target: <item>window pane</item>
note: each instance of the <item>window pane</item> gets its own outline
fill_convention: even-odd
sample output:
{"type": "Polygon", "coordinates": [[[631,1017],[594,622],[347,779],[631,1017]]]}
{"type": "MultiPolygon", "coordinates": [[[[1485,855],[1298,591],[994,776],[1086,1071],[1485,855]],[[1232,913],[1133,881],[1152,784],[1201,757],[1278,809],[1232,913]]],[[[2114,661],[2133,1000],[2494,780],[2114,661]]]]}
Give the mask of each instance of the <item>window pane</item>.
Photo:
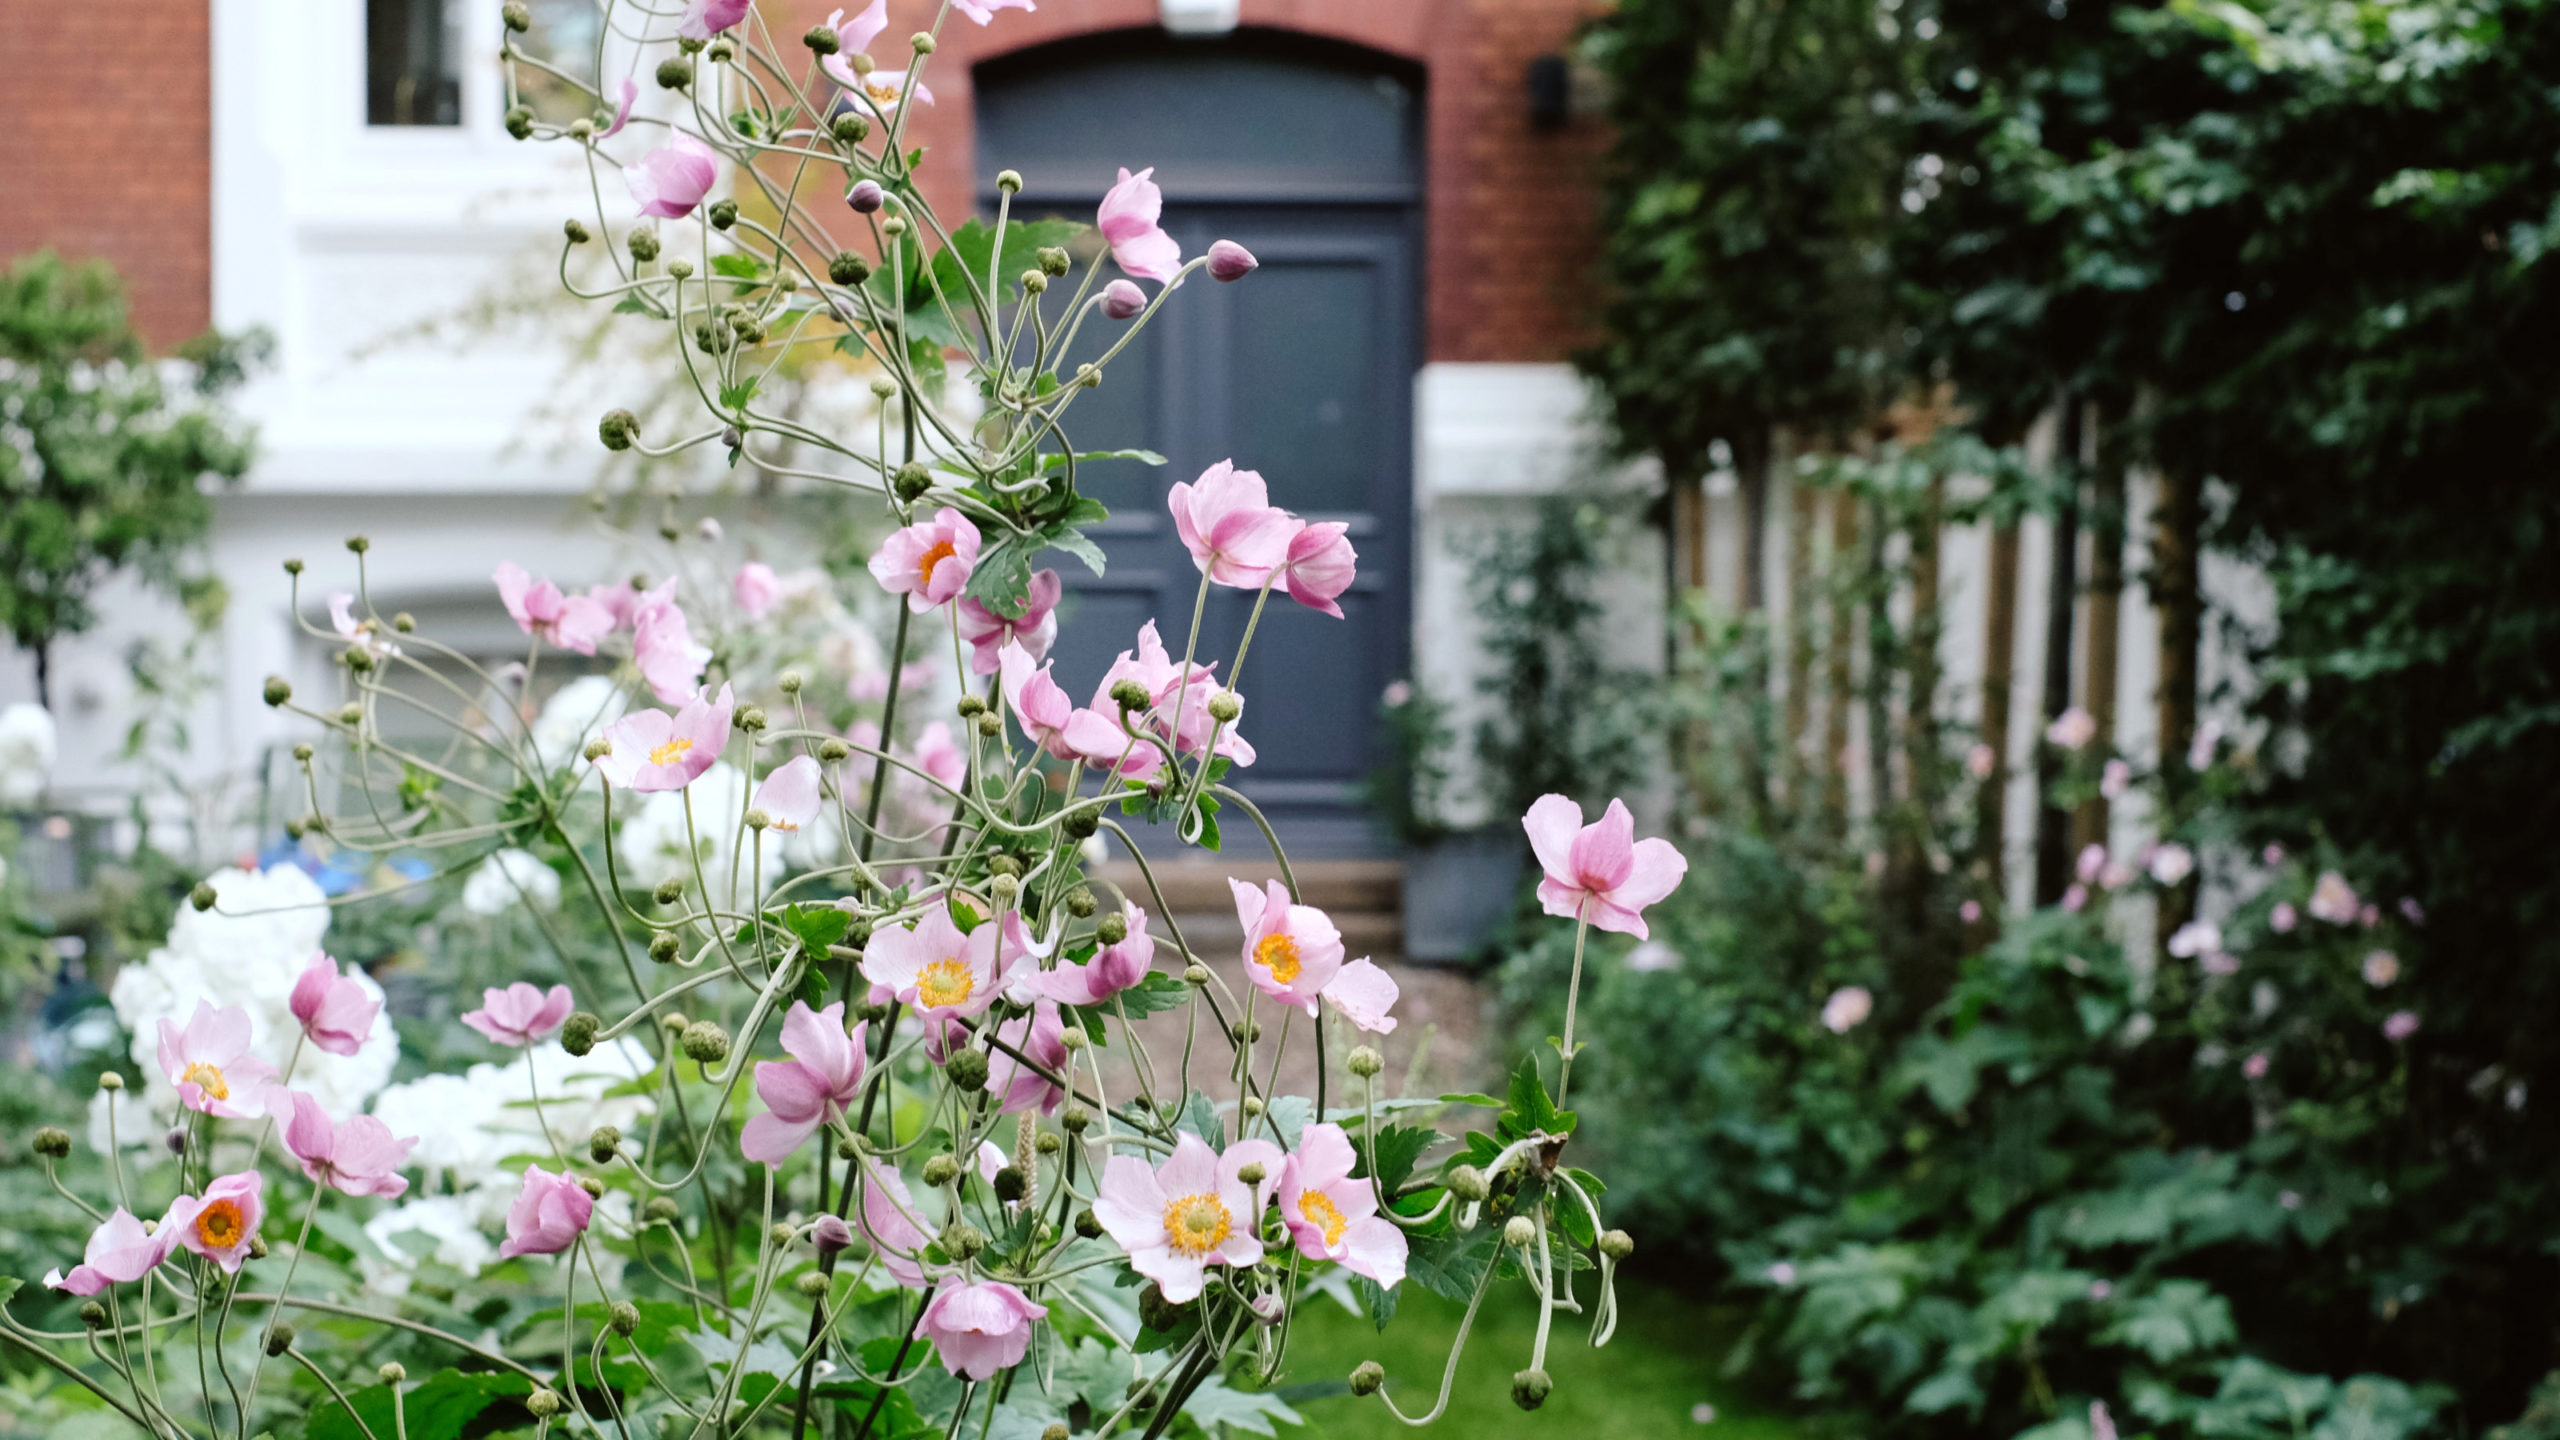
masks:
{"type": "Polygon", "coordinates": [[[460,124],[460,55],[462,50],[458,6],[451,0],[367,0],[367,118],[370,125],[449,126],[460,124]]]}
{"type": "MultiPolygon", "coordinates": [[[[512,38],[518,50],[592,87],[602,20],[596,0],[529,0],[531,30],[512,38]]],[[[516,66],[519,100],[544,121],[562,124],[598,109],[595,96],[531,64],[516,66]]]]}

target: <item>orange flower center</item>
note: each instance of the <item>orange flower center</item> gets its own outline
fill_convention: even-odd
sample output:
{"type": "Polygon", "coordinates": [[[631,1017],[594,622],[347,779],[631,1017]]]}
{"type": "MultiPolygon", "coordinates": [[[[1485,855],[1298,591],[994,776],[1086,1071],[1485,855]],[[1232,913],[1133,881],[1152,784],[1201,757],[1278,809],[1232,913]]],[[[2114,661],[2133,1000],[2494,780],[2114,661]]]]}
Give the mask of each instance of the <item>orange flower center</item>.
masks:
{"type": "Polygon", "coordinates": [[[672,763],[692,749],[694,743],[690,738],[678,737],[658,745],[649,752],[650,764],[664,766],[672,763]]]}
{"type": "Polygon", "coordinates": [[[210,1201],[197,1215],[194,1222],[198,1238],[210,1249],[227,1249],[239,1243],[245,1232],[243,1216],[236,1201],[227,1197],[210,1201]]]}
{"type": "Polygon", "coordinates": [[[940,563],[953,557],[956,552],[953,543],[948,540],[939,541],[921,556],[918,563],[921,582],[927,587],[931,585],[934,572],[940,563]]]}
{"type": "Polygon", "coordinates": [[[1164,1212],[1164,1223],[1171,1247],[1182,1256],[1196,1258],[1214,1252],[1231,1233],[1232,1222],[1225,1204],[1214,1194],[1201,1193],[1181,1197],[1168,1203],[1164,1212]]]}
{"type": "Polygon", "coordinates": [[[1257,942],[1254,952],[1255,959],[1269,971],[1275,980],[1284,985],[1295,982],[1301,972],[1303,963],[1296,942],[1287,935],[1273,934],[1257,942]]]}
{"type": "Polygon", "coordinates": [[[875,80],[867,80],[864,85],[867,92],[875,101],[884,105],[895,102],[899,97],[900,92],[898,86],[875,80]]]}
{"type": "Polygon", "coordinates": [[[954,957],[946,957],[923,967],[918,976],[918,1003],[924,1007],[943,1008],[957,1006],[969,1000],[974,992],[976,977],[964,960],[954,957]]]}
{"type": "Polygon", "coordinates": [[[180,1077],[182,1082],[196,1084],[207,1098],[226,1101],[230,1094],[222,1069],[208,1062],[198,1061],[189,1064],[180,1077]]]}
{"type": "Polygon", "coordinates": [[[1338,1245],[1347,1227],[1348,1219],[1327,1195],[1316,1191],[1307,1191],[1300,1197],[1299,1208],[1302,1218],[1319,1229],[1328,1247],[1338,1245]]]}

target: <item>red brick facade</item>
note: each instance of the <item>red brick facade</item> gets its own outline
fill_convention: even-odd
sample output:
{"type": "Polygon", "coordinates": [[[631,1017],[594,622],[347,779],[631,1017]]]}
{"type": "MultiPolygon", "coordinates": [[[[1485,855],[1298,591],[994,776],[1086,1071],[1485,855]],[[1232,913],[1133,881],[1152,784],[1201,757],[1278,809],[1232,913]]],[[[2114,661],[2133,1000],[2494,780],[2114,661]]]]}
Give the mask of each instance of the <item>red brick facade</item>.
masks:
{"type": "MultiPolygon", "coordinates": [[[[1594,0],[1242,0],[1242,24],[1287,29],[1367,46],[1424,66],[1427,97],[1427,358],[1436,361],[1552,361],[1581,340],[1586,307],[1577,301],[1592,262],[1590,171],[1601,147],[1595,124],[1579,120],[1559,132],[1537,133],[1529,124],[1524,71],[1533,56],[1564,50],[1594,0]]],[[[1158,24],[1158,0],[1046,0],[1036,13],[1004,11],[983,31],[955,13],[927,70],[938,104],[918,111],[911,135],[929,148],[927,187],[938,211],[966,214],[973,166],[970,67],[975,62],[1068,37],[1158,24]]],[[[914,0],[891,0],[892,37],[929,12],[914,0]]],[[[797,0],[806,20],[824,17],[827,0],[797,0]]]]}
{"type": "Polygon", "coordinates": [[[165,348],[205,330],[210,320],[210,129],[209,0],[121,0],[117,3],[8,4],[8,81],[0,86],[0,129],[12,146],[0,191],[0,262],[45,246],[77,258],[104,257],[123,275],[138,327],[153,346],[165,348]]]}

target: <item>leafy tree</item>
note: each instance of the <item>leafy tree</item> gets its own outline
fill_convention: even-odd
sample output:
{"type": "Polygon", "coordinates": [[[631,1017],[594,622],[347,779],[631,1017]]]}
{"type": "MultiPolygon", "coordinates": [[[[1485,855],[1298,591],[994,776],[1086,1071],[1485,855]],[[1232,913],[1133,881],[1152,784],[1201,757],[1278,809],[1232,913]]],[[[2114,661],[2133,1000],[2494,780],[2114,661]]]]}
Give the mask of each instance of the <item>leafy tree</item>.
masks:
{"type": "Polygon", "coordinates": [[[131,328],[122,287],[106,262],[75,264],[44,250],[19,261],[0,277],[0,569],[0,616],[15,643],[34,656],[39,698],[49,705],[51,645],[96,623],[91,596],[110,575],[129,566],[151,584],[182,589],[178,566],[210,525],[207,481],[233,482],[250,466],[252,437],[215,408],[218,394],[237,383],[262,344],[209,335],[181,349],[193,394],[177,394],[131,328]]]}

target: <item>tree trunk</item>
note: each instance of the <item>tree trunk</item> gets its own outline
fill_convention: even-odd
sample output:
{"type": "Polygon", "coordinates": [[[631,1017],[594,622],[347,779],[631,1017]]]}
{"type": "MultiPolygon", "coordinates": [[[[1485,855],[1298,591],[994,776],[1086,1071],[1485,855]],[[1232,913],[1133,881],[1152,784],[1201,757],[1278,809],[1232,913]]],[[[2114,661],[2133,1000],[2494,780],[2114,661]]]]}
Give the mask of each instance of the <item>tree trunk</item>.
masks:
{"type": "MultiPolygon", "coordinates": [[[[1743,525],[1741,605],[1745,612],[1759,612],[1765,608],[1765,544],[1771,476],[1772,446],[1767,430],[1747,427],[1731,442],[1743,506],[1743,525]]],[[[1703,577],[1703,550],[1701,546],[1700,572],[1703,577]]]]}
{"type": "MultiPolygon", "coordinates": [[[[2077,566],[2081,508],[2078,488],[2085,423],[2080,400],[2065,392],[2056,461],[2058,471],[2065,479],[2065,494],[2052,523],[2052,559],[2045,644],[2042,723],[2048,723],[2070,706],[2073,650],[2078,590],[2077,566]]],[[[2060,757],[2050,744],[2039,745],[2035,882],[2034,899],[2039,906],[2057,902],[2070,881],[2069,817],[2046,798],[2059,772],[2060,757]]]]}
{"type": "Polygon", "coordinates": [[[1850,717],[1854,697],[1851,648],[1855,621],[1854,596],[1843,583],[1851,575],[1857,553],[1858,521],[1856,497],[1845,489],[1832,492],[1831,544],[1822,584],[1829,593],[1828,631],[1825,644],[1826,699],[1823,750],[1820,760],[1825,818],[1835,836],[1847,832],[1850,717]]]}
{"type": "MultiPolygon", "coordinates": [[[[2184,784],[2183,756],[2194,734],[2198,701],[2198,656],[2201,626],[2198,483],[2193,476],[2166,471],[2160,478],[2160,497],[2154,516],[2150,585],[2153,603],[2160,616],[2161,643],[2158,696],[2158,767],[2173,792],[2184,784]]],[[[2193,880],[2162,894],[2158,918],[2158,930],[2165,937],[2193,916],[2193,880]]]]}
{"type": "Polygon", "coordinates": [[[34,643],[31,648],[32,652],[37,703],[50,713],[52,709],[50,691],[50,639],[43,639],[34,643]]]}
{"type": "Polygon", "coordinates": [[[1989,774],[1979,780],[1976,853],[1989,867],[1995,913],[2005,892],[2005,797],[2009,778],[2008,749],[2014,683],[2020,535],[2016,524],[1994,524],[1989,541],[1980,743],[1988,747],[1993,758],[1989,774]]]}
{"type": "MultiPolygon", "coordinates": [[[[2125,536],[2126,475],[2121,463],[2111,461],[2101,465],[2094,478],[2091,517],[2092,553],[2084,703],[2096,723],[2097,744],[2111,753],[2117,724],[2120,604],[2125,536]]],[[[2110,832],[2111,806],[2101,794],[2085,802],[2076,813],[2072,848],[2075,853],[2091,844],[2106,845],[2110,832]]]]}
{"type": "Polygon", "coordinates": [[[1816,582],[1813,543],[1819,497],[1811,489],[1791,482],[1791,509],[1786,576],[1789,598],[1787,625],[1787,683],[1784,709],[1787,753],[1786,795],[1790,804],[1801,809],[1810,798],[1808,751],[1811,745],[1811,696],[1814,638],[1812,618],[1816,582]]]}

